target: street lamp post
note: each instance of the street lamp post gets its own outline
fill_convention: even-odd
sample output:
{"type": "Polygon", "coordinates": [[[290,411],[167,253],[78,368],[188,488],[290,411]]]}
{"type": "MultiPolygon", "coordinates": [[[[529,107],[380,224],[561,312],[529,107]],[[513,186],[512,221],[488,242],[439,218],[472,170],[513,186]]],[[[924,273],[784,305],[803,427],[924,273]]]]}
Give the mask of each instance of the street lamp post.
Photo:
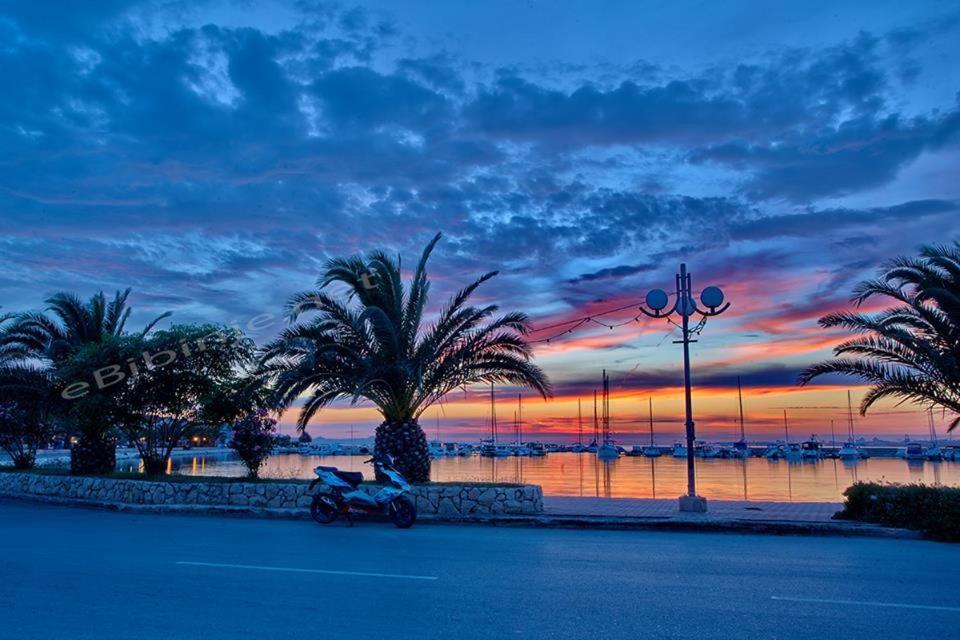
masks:
{"type": "Polygon", "coordinates": [[[704,289],[700,296],[701,308],[693,298],[691,276],[687,272],[685,264],[680,264],[680,272],[676,276],[676,299],[672,307],[668,308],[669,298],[667,293],[661,289],[653,289],[647,295],[645,301],[650,310],[640,307],[641,312],[652,318],[665,318],[672,322],[669,317],[675,314],[680,316],[681,339],[673,342],[683,344],[683,361],[685,396],[686,457],[687,461],[688,488],[687,495],[679,497],[679,511],[703,512],[707,510],[706,499],[696,495],[694,452],[695,438],[695,424],[693,420],[689,344],[697,341],[690,338],[691,334],[699,334],[708,318],[719,315],[729,308],[730,303],[724,303],[724,294],[719,287],[711,286],[704,289]],[[700,321],[691,329],[689,320],[694,315],[702,316],[700,321]]]}

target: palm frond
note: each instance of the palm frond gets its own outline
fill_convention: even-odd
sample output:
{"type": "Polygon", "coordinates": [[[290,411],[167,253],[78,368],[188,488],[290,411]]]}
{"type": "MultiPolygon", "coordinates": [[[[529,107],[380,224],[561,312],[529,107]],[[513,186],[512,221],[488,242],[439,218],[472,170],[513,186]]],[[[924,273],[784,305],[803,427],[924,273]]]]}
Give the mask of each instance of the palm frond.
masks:
{"type": "Polygon", "coordinates": [[[846,312],[830,314],[820,319],[820,325],[830,328],[844,328],[858,336],[834,347],[834,359],[813,365],[800,374],[799,384],[806,384],[823,375],[838,374],[852,376],[871,386],[860,405],[863,414],[878,401],[889,398],[926,406],[938,406],[958,414],[958,418],[951,422],[950,430],[960,424],[960,242],[951,246],[933,245],[922,248],[918,256],[895,258],[884,265],[878,278],[861,283],[855,288],[853,301],[858,305],[875,296],[892,299],[897,305],[873,314],[846,312]]]}

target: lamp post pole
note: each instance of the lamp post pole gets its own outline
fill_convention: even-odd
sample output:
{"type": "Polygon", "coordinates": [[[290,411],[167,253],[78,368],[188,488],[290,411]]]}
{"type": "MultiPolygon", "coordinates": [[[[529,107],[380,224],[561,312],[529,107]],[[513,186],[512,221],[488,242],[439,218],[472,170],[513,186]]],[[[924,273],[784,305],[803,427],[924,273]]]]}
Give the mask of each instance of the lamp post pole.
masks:
{"type": "Polygon", "coordinates": [[[679,272],[676,276],[676,289],[674,305],[668,308],[669,300],[668,294],[660,289],[651,290],[646,296],[646,305],[650,310],[640,306],[641,311],[649,317],[670,319],[675,313],[680,316],[681,339],[673,342],[683,345],[683,367],[685,403],[686,456],[688,481],[687,494],[679,498],[679,507],[680,511],[706,512],[707,508],[706,499],[696,495],[695,444],[695,423],[693,417],[691,372],[689,346],[691,342],[697,342],[689,336],[701,332],[707,318],[721,314],[729,308],[730,303],[724,303],[724,293],[717,287],[711,286],[704,289],[700,298],[703,308],[699,308],[693,297],[691,276],[687,272],[685,264],[681,264],[679,272]],[[694,328],[690,328],[690,319],[695,313],[703,317],[694,328]]]}
{"type": "MultiPolygon", "coordinates": [[[[695,424],[693,418],[689,346],[690,342],[689,319],[689,313],[681,313],[682,319],[681,323],[683,355],[685,404],[686,455],[688,482],[688,497],[695,498],[696,494],[695,467],[694,458],[695,434],[695,424]]],[[[686,264],[681,264],[680,273],[677,277],[680,299],[685,301],[691,298],[689,288],[689,277],[686,271],[686,264]]]]}

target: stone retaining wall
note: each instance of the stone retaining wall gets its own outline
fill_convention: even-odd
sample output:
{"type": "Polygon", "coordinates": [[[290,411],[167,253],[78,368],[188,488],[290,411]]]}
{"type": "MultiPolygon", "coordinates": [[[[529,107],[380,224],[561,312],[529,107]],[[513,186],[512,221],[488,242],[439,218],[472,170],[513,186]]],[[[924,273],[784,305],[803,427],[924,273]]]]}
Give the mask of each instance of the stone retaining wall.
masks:
{"type": "MultiPolygon", "coordinates": [[[[312,496],[307,482],[178,482],[149,481],[0,472],[0,496],[50,499],[81,502],[108,506],[129,505],[167,507],[190,507],[194,510],[229,511],[267,512],[295,516],[306,515],[312,496]]],[[[543,512],[543,497],[541,487],[534,485],[428,485],[417,485],[413,489],[419,515],[448,520],[454,520],[506,514],[538,514],[543,512]]],[[[379,486],[361,485],[369,493],[375,493],[379,486]]]]}

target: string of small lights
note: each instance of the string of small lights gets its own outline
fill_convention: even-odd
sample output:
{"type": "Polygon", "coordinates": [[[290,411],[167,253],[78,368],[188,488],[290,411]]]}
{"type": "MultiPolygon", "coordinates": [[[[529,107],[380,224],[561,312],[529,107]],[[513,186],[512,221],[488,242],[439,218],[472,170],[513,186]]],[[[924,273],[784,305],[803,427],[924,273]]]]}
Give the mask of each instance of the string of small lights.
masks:
{"type": "Polygon", "coordinates": [[[562,327],[566,328],[547,337],[527,341],[531,344],[544,343],[550,343],[570,334],[588,324],[594,324],[605,327],[611,330],[640,321],[644,316],[638,314],[631,318],[617,323],[608,323],[597,319],[628,309],[637,309],[643,303],[642,299],[632,303],[618,307],[604,310],[588,315],[562,322],[531,329],[531,334],[562,327]]]}
{"type": "MultiPolygon", "coordinates": [[[[587,324],[594,324],[605,327],[611,330],[640,321],[644,316],[640,314],[621,322],[610,324],[597,319],[611,314],[633,308],[638,308],[644,303],[643,299],[622,306],[608,309],[588,315],[561,322],[543,326],[531,328],[530,333],[537,333],[561,327],[566,328],[545,338],[541,338],[534,340],[529,340],[528,344],[550,343],[573,333],[587,324]]],[[[698,324],[689,330],[693,334],[698,334],[702,332],[707,318],[703,317],[698,324]]],[[[678,323],[666,316],[667,321],[675,327],[679,327],[678,323]]],[[[690,293],[696,295],[702,292],[698,289],[690,293]]],[[[676,293],[670,293],[668,297],[675,297],[676,293]]]]}

